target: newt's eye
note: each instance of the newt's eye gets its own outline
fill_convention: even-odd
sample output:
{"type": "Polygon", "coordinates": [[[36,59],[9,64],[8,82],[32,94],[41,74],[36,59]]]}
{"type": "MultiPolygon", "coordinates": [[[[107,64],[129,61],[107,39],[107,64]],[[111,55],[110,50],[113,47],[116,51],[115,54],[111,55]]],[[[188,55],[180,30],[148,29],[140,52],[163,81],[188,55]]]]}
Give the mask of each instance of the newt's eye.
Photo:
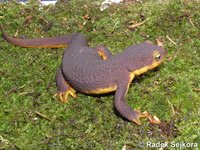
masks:
{"type": "Polygon", "coordinates": [[[161,56],[159,53],[156,55],[155,56],[155,60],[158,61],[160,60],[161,56]]]}

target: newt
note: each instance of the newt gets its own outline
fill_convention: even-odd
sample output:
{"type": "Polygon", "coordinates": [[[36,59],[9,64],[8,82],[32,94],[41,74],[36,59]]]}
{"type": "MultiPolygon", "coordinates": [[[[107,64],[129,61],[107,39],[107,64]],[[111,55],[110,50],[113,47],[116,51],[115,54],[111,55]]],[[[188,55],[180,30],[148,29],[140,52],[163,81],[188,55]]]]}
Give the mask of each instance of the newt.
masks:
{"type": "Polygon", "coordinates": [[[167,54],[163,47],[154,44],[150,42],[144,42],[130,46],[123,52],[114,56],[109,50],[106,46],[102,45],[95,47],[89,47],[88,42],[86,38],[83,34],[77,33],[62,36],[45,38],[27,39],[22,39],[10,36],[2,30],[3,36],[6,41],[17,46],[28,48],[57,48],[64,47],[65,49],[62,58],[62,62],[56,74],[56,83],[58,90],[56,94],[62,102],[68,102],[68,96],[76,97],[76,91],[87,94],[103,94],[113,92],[115,92],[114,105],[116,109],[122,117],[139,125],[141,125],[140,118],[144,117],[149,119],[150,123],[157,124],[161,123],[159,119],[147,112],[142,112],[139,110],[133,110],[126,102],[126,97],[130,84],[134,78],[134,77],[142,74],[159,66],[163,61],[167,54]]]}

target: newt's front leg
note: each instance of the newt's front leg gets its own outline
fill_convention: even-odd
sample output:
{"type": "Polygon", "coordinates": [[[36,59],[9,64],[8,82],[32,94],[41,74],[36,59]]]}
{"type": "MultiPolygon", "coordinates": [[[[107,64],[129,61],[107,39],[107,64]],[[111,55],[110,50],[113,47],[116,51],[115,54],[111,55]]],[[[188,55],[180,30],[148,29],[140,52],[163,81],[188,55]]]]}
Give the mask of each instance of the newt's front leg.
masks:
{"type": "Polygon", "coordinates": [[[54,95],[59,97],[57,98],[59,98],[61,102],[67,102],[68,100],[68,95],[70,95],[75,98],[76,98],[76,94],[75,94],[76,92],[65,80],[62,73],[61,69],[60,68],[57,72],[56,77],[56,83],[58,90],[56,94],[54,95]]]}
{"type": "Polygon", "coordinates": [[[112,54],[109,50],[108,48],[103,45],[99,45],[94,49],[96,49],[100,57],[102,57],[103,60],[105,60],[109,59],[112,55],[112,54]]]}
{"type": "Polygon", "coordinates": [[[155,116],[152,116],[147,112],[146,111],[142,113],[138,110],[133,110],[126,104],[125,99],[127,92],[129,88],[129,85],[132,80],[134,76],[133,74],[130,74],[129,80],[125,81],[124,80],[118,83],[116,92],[115,97],[115,99],[114,104],[117,110],[122,116],[130,121],[131,121],[139,125],[141,125],[140,118],[144,117],[148,118],[151,123],[156,124],[160,124],[160,120],[155,116]]]}

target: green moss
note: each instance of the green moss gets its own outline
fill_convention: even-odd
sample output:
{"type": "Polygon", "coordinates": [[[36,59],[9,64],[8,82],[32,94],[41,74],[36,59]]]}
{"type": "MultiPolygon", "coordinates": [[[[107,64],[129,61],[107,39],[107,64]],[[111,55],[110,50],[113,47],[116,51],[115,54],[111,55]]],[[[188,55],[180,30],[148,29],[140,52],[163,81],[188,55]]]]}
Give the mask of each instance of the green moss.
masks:
{"type": "Polygon", "coordinates": [[[157,115],[163,123],[159,126],[149,125],[146,120],[142,120],[142,126],[138,126],[121,118],[113,109],[114,94],[96,97],[84,95],[80,93],[76,99],[71,98],[67,104],[63,104],[57,101],[52,95],[56,92],[55,79],[55,72],[60,64],[63,51],[62,49],[25,49],[8,44],[1,37],[0,42],[0,97],[0,149],[44,149],[121,149],[127,143],[127,149],[139,149],[138,143],[150,141],[153,142],[193,142],[200,143],[199,109],[200,103],[200,93],[193,91],[193,88],[200,88],[200,70],[199,66],[200,62],[200,51],[199,53],[200,39],[199,31],[200,25],[200,4],[194,1],[192,2],[185,0],[174,0],[162,2],[156,1],[146,1],[142,3],[136,3],[113,5],[109,8],[101,12],[95,1],[78,1],[60,2],[54,6],[46,6],[41,9],[34,1],[27,5],[20,5],[13,2],[2,4],[0,6],[0,24],[4,26],[5,30],[12,35],[18,32],[17,36],[30,38],[54,36],[77,32],[84,33],[90,40],[90,45],[94,46],[102,43],[108,46],[114,54],[121,52],[129,45],[147,40],[155,41],[156,38],[162,38],[165,48],[168,52],[168,56],[166,60],[158,69],[149,72],[135,79],[131,85],[127,97],[127,101],[132,108],[139,108],[143,111],[147,110],[153,114],[157,115]],[[132,31],[128,29],[129,21],[141,22],[145,18],[146,23],[132,31]],[[47,116],[51,121],[45,119],[38,116],[35,112],[35,110],[47,116]],[[175,45],[166,37],[167,35],[177,44],[175,45]],[[88,14],[88,19],[82,18],[88,14]]]}

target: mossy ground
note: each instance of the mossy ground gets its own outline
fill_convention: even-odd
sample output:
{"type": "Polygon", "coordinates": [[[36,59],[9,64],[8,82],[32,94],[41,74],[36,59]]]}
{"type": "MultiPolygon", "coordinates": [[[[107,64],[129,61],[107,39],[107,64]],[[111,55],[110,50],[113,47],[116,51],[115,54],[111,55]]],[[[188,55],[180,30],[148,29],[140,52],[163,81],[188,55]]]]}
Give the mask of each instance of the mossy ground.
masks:
{"type": "MultiPolygon", "coordinates": [[[[127,143],[127,149],[143,149],[138,146],[138,142],[177,142],[196,143],[200,144],[200,93],[192,89],[200,87],[200,3],[196,1],[182,0],[160,1],[146,1],[142,3],[134,3],[115,5],[101,12],[95,1],[80,1],[61,2],[54,6],[40,7],[33,2],[27,5],[20,5],[13,2],[0,4],[0,23],[9,34],[13,35],[17,33],[17,37],[25,37],[30,38],[56,36],[74,32],[80,32],[85,34],[90,41],[90,45],[92,46],[102,43],[109,47],[113,54],[121,53],[129,45],[147,40],[155,41],[156,38],[161,38],[168,53],[167,59],[158,69],[149,72],[135,79],[131,85],[127,97],[127,101],[132,108],[140,108],[142,111],[146,110],[158,116],[163,123],[160,125],[150,125],[146,120],[142,120],[142,126],[138,126],[121,118],[113,109],[114,94],[95,97],[86,95],[79,93],[76,99],[70,98],[68,103],[64,104],[59,102],[53,95],[56,91],[55,80],[55,73],[61,62],[61,57],[64,49],[26,49],[14,46],[5,42],[1,37],[0,42],[0,149],[121,149],[127,143]],[[141,22],[145,19],[146,23],[132,31],[128,29],[129,21],[141,22]],[[35,111],[47,116],[51,121],[37,115],[35,111]],[[176,43],[171,42],[169,38],[173,40],[176,43]]],[[[166,149],[176,149],[171,146],[166,149]]],[[[149,147],[145,147],[144,149],[152,149],[149,147]]]]}

